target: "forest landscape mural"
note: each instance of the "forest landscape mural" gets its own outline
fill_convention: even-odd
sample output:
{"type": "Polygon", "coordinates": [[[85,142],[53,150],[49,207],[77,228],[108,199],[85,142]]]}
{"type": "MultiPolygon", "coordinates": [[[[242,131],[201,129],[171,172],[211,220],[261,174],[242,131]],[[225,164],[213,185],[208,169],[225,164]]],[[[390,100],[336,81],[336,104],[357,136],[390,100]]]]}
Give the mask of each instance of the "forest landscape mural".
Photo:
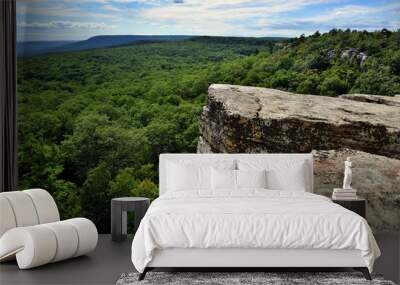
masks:
{"type": "Polygon", "coordinates": [[[100,232],[110,232],[110,199],[119,196],[145,196],[153,199],[158,196],[158,155],[164,152],[196,152],[199,134],[198,122],[201,111],[206,102],[208,86],[212,83],[224,83],[274,88],[298,93],[332,96],[348,93],[363,93],[393,96],[400,93],[400,3],[396,1],[330,1],[308,0],[293,1],[255,0],[204,1],[194,0],[64,0],[17,0],[18,26],[18,83],[19,189],[38,187],[47,189],[55,198],[63,218],[85,216],[94,221],[100,232]]]}

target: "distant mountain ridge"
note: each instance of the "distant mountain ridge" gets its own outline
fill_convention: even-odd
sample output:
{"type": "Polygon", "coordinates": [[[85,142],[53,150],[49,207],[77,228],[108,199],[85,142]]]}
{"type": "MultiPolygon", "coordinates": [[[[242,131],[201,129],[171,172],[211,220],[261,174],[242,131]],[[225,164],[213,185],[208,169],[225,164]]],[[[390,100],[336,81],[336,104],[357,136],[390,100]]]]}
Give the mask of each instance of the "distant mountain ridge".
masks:
{"type": "Polygon", "coordinates": [[[101,48],[107,48],[111,47],[138,43],[155,42],[165,42],[189,40],[208,42],[212,43],[214,42],[234,44],[245,41],[249,43],[257,43],[262,44],[268,41],[278,41],[287,39],[288,38],[274,37],[268,37],[258,38],[246,37],[200,36],[176,35],[101,35],[99,36],[95,36],[83,41],[57,41],[21,42],[17,43],[17,51],[18,57],[28,57],[41,54],[52,53],[76,51],[101,48]]]}
{"type": "Polygon", "coordinates": [[[74,43],[59,47],[54,50],[56,52],[72,51],[76,51],[97,48],[105,48],[115,46],[125,45],[130,44],[141,42],[152,42],[156,41],[160,42],[185,40],[190,38],[193,36],[171,35],[162,36],[158,36],[126,35],[118,35],[114,36],[104,35],[99,36],[95,36],[83,41],[76,42],[74,43]]]}
{"type": "Polygon", "coordinates": [[[43,54],[49,52],[54,49],[63,46],[68,45],[74,43],[74,41],[29,41],[25,42],[18,42],[17,45],[17,56],[20,57],[27,57],[39,54],[43,54]]]}
{"type": "Polygon", "coordinates": [[[75,51],[100,48],[105,48],[142,42],[155,42],[153,41],[161,42],[187,40],[193,36],[173,35],[101,35],[99,36],[95,36],[83,41],[69,41],[57,41],[25,42],[19,42],[17,45],[17,53],[19,57],[27,57],[40,54],[51,53],[75,51]]]}

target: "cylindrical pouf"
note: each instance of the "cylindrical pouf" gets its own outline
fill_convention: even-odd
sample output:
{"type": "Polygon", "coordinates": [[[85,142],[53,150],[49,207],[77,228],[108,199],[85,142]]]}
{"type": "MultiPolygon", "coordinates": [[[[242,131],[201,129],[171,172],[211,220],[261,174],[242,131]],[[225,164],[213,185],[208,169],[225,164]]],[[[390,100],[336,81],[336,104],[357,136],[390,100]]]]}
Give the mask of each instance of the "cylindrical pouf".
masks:
{"type": "Polygon", "coordinates": [[[85,218],[75,218],[63,221],[69,223],[74,226],[78,234],[79,243],[78,244],[78,248],[74,256],[74,257],[82,255],[92,251],[96,248],[98,240],[98,234],[97,229],[93,222],[85,218]]]}
{"type": "Polygon", "coordinates": [[[17,263],[20,269],[26,269],[39,266],[51,262],[55,256],[57,251],[57,241],[54,232],[50,229],[41,225],[34,226],[15,228],[8,231],[0,238],[0,258],[8,259],[12,255],[16,254],[17,263]]]}

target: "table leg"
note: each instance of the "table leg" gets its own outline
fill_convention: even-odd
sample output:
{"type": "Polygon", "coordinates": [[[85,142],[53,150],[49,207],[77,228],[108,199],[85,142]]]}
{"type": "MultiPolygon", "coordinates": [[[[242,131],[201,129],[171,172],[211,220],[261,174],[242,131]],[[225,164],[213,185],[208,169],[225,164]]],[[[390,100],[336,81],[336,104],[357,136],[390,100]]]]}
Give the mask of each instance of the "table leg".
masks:
{"type": "Polygon", "coordinates": [[[134,212],[135,223],[134,224],[134,234],[135,234],[139,226],[141,221],[145,214],[149,206],[149,201],[146,201],[146,203],[142,203],[136,206],[134,212]]]}
{"type": "Polygon", "coordinates": [[[122,211],[121,215],[122,227],[122,237],[125,241],[127,234],[127,211],[122,211]]]}
{"type": "Polygon", "coordinates": [[[112,240],[115,241],[122,241],[124,240],[123,229],[123,218],[124,214],[122,213],[125,213],[125,239],[126,237],[126,212],[122,210],[122,204],[111,201],[111,230],[112,240]]]}

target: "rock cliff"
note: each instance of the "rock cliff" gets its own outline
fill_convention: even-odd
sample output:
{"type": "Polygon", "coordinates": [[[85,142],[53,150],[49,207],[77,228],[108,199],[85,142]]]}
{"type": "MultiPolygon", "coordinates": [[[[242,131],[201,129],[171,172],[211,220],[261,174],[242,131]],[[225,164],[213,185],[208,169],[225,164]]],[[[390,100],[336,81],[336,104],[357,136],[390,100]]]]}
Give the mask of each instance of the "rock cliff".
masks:
{"type": "Polygon", "coordinates": [[[343,177],[343,162],[346,156],[351,156],[354,161],[353,187],[359,190],[360,196],[368,199],[367,217],[374,230],[400,230],[400,98],[359,94],[343,95],[339,98],[310,95],[302,95],[272,89],[215,84],[209,87],[208,103],[203,109],[200,119],[200,134],[198,152],[261,153],[259,152],[280,153],[313,152],[315,159],[315,192],[329,196],[333,188],[341,185],[343,177]]]}
{"type": "Polygon", "coordinates": [[[370,103],[381,104],[400,107],[400,95],[396,95],[392,97],[386,96],[373,95],[365,94],[344,94],[338,97],[345,99],[363,102],[370,103]]]}

